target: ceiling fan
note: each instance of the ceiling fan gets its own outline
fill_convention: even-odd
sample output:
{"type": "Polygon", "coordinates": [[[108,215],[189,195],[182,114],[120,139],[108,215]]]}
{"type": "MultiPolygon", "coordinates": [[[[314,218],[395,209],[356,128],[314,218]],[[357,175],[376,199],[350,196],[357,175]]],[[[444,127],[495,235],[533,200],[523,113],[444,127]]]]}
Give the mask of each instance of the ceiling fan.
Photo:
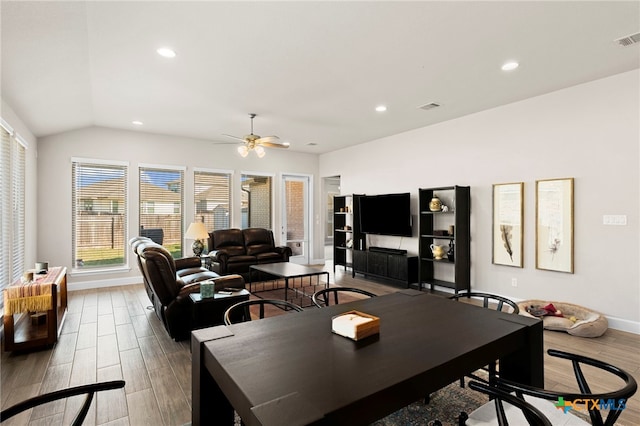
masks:
{"type": "Polygon", "coordinates": [[[260,158],[264,157],[265,153],[264,147],[273,148],[289,148],[289,143],[278,143],[279,137],[277,136],[268,136],[262,137],[253,133],[253,119],[258,115],[254,113],[249,114],[251,122],[251,133],[243,137],[239,137],[227,134],[222,135],[241,141],[242,146],[238,147],[238,151],[242,157],[246,157],[251,150],[255,151],[256,155],[260,158]]]}

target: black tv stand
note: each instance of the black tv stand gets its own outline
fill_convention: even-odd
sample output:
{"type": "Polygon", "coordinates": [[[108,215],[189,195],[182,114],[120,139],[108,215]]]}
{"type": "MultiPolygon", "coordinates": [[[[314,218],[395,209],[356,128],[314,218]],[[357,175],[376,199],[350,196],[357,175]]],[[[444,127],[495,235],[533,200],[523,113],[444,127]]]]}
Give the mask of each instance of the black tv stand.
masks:
{"type": "Polygon", "coordinates": [[[369,247],[369,251],[372,252],[385,253],[390,254],[401,255],[405,255],[407,254],[407,250],[401,249],[395,249],[391,248],[379,247],[371,246],[373,247],[369,247]]]}
{"type": "Polygon", "coordinates": [[[377,278],[382,279],[390,284],[404,288],[409,288],[411,284],[418,282],[418,256],[408,256],[406,250],[382,248],[380,247],[371,247],[367,250],[353,250],[353,276],[357,273],[363,274],[367,278],[377,278]]]}

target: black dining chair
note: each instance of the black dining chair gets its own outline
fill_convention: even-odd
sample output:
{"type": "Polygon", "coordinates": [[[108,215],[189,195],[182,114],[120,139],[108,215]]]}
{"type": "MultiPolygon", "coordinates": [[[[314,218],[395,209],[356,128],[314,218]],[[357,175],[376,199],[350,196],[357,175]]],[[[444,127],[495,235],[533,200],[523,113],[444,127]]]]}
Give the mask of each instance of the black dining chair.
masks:
{"type": "Polygon", "coordinates": [[[224,321],[225,325],[230,325],[234,323],[246,322],[252,320],[251,316],[250,307],[258,305],[259,309],[259,318],[262,319],[265,317],[265,306],[273,306],[285,310],[292,310],[298,312],[302,312],[303,308],[293,303],[287,301],[275,299],[259,299],[240,302],[229,307],[224,314],[224,321]]]}
{"type": "Polygon", "coordinates": [[[116,389],[125,387],[125,381],[120,380],[103,382],[73,387],[47,393],[30,398],[1,411],[0,414],[0,423],[5,421],[22,412],[40,405],[54,401],[80,395],[86,394],[86,398],[80,410],[71,424],[75,426],[81,425],[84,421],[87,415],[96,392],[116,389]]]}
{"type": "MultiPolygon", "coordinates": [[[[508,395],[513,396],[535,407],[553,424],[565,424],[567,414],[560,404],[564,403],[570,409],[588,412],[591,426],[614,426],[629,400],[637,391],[637,383],[633,376],[624,370],[611,364],[589,357],[557,350],[550,349],[546,352],[551,356],[565,359],[571,362],[579,391],[552,391],[508,381],[498,377],[493,386],[470,381],[469,387],[489,395],[495,399],[478,408],[468,415],[460,416],[459,425],[492,424],[524,424],[537,425],[542,424],[532,417],[527,417],[527,413],[514,408],[514,401],[508,395]],[[604,382],[603,378],[607,373],[623,380],[617,389],[605,392],[592,392],[587,377],[597,381],[599,385],[604,382]],[[588,366],[586,370],[582,370],[584,366],[588,366]],[[506,401],[508,406],[503,406],[506,401]]],[[[572,419],[572,425],[580,423],[580,419],[572,419]]]]}
{"type": "Polygon", "coordinates": [[[334,304],[339,304],[339,295],[347,296],[348,295],[353,296],[356,294],[363,295],[369,298],[377,297],[377,295],[368,291],[356,288],[344,287],[334,287],[330,288],[322,289],[312,294],[312,301],[314,305],[320,308],[334,304]]]}
{"type": "MultiPolygon", "coordinates": [[[[487,309],[493,309],[497,311],[519,315],[519,307],[515,302],[505,297],[489,293],[468,291],[457,293],[448,298],[458,301],[465,300],[469,303],[477,305],[487,309]]],[[[485,369],[488,373],[488,380],[481,377],[475,374],[469,372],[468,376],[475,380],[490,384],[494,381],[498,373],[497,368],[497,362],[493,361],[485,369]]],[[[465,387],[465,379],[463,376],[460,380],[460,386],[465,387]]]]}

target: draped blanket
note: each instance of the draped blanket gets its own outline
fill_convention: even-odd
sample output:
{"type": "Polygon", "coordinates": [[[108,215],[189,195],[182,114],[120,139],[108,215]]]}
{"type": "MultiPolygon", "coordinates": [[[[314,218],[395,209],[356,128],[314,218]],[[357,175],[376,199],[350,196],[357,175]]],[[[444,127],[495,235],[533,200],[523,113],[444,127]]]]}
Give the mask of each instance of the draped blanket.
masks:
{"type": "Polygon", "coordinates": [[[20,279],[4,290],[4,315],[10,315],[21,312],[34,312],[45,311],[53,309],[52,302],[52,288],[57,279],[62,267],[51,267],[45,275],[35,275],[35,281],[27,283],[22,283],[20,279]]]}

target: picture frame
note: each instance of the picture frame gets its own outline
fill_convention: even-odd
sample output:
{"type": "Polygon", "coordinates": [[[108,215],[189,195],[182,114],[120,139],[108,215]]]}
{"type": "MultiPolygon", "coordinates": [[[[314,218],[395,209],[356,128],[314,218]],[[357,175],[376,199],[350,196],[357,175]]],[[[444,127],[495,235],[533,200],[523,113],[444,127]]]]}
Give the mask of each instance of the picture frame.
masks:
{"type": "Polygon", "coordinates": [[[574,178],[561,178],[557,179],[536,180],[536,269],[570,273],[574,273],[574,178]]]}
{"type": "Polygon", "coordinates": [[[523,267],[523,232],[524,204],[523,200],[524,182],[511,183],[493,184],[493,191],[492,252],[492,264],[521,268],[523,267]]]}

